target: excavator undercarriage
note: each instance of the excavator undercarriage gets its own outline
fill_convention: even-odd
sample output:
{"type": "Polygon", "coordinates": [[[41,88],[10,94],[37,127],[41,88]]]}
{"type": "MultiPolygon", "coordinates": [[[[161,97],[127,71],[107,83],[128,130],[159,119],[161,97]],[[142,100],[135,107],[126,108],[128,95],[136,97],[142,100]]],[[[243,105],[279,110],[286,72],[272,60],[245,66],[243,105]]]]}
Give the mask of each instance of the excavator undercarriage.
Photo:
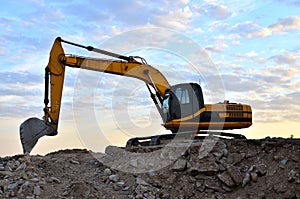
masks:
{"type": "Polygon", "coordinates": [[[189,141],[193,142],[198,140],[202,140],[208,136],[215,136],[228,138],[241,139],[246,139],[246,137],[245,136],[240,134],[230,133],[222,131],[199,131],[198,133],[192,132],[181,132],[174,134],[165,134],[152,136],[144,137],[138,137],[129,139],[126,144],[126,147],[147,146],[153,146],[164,145],[173,141],[176,136],[176,141],[182,142],[189,141]]]}

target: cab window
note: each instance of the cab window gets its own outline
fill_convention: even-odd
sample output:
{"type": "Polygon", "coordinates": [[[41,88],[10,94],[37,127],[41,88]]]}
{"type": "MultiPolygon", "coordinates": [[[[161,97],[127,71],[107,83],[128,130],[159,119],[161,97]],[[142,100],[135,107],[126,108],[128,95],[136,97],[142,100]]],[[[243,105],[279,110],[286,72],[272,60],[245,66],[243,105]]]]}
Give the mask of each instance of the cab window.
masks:
{"type": "Polygon", "coordinates": [[[177,88],[175,92],[175,94],[178,99],[181,105],[182,104],[188,104],[190,103],[190,99],[188,89],[184,88],[177,88]]]}

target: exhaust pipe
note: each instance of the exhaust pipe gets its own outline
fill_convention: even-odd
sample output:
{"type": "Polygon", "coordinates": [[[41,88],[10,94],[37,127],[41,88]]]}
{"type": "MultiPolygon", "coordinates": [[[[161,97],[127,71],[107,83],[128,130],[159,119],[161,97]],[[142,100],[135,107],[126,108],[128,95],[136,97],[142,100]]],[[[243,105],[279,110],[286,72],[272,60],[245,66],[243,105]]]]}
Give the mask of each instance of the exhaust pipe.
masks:
{"type": "Polygon", "coordinates": [[[48,123],[43,120],[36,118],[29,118],[20,125],[20,138],[22,145],[24,155],[25,154],[29,154],[37,143],[38,139],[45,135],[49,136],[53,136],[57,135],[58,132],[48,123]]]}

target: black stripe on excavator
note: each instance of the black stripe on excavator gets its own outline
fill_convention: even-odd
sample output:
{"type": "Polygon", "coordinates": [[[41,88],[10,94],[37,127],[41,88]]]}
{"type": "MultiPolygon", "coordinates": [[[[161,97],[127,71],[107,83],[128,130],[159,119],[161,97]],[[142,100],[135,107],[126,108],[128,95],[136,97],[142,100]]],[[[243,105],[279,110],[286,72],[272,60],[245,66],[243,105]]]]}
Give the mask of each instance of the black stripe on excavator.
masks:
{"type": "MultiPolygon", "coordinates": [[[[223,118],[219,117],[219,113],[221,112],[214,112],[206,111],[202,113],[200,116],[194,117],[188,120],[184,120],[183,122],[217,122],[252,122],[252,118],[239,117],[223,118]]],[[[246,113],[245,111],[244,113],[246,113]]],[[[175,118],[174,120],[176,120],[175,118]]]]}
{"type": "MultiPolygon", "coordinates": [[[[199,116],[198,118],[194,118],[190,120],[181,121],[184,122],[226,122],[224,123],[229,122],[252,122],[252,119],[250,118],[215,118],[201,117],[199,121],[199,116]]],[[[172,121],[171,119],[170,123],[172,121]]]]}

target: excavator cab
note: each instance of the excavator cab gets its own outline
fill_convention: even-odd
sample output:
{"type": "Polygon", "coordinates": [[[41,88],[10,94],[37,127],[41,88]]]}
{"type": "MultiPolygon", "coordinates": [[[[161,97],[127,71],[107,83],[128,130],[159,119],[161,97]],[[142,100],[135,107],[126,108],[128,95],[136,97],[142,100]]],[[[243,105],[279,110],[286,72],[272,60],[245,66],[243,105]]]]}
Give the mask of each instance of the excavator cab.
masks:
{"type": "Polygon", "coordinates": [[[192,115],[205,106],[203,97],[202,90],[199,84],[193,83],[182,83],[184,84],[179,84],[172,86],[168,89],[166,90],[163,101],[163,112],[164,122],[168,122],[175,119],[178,119],[192,115]]]}

